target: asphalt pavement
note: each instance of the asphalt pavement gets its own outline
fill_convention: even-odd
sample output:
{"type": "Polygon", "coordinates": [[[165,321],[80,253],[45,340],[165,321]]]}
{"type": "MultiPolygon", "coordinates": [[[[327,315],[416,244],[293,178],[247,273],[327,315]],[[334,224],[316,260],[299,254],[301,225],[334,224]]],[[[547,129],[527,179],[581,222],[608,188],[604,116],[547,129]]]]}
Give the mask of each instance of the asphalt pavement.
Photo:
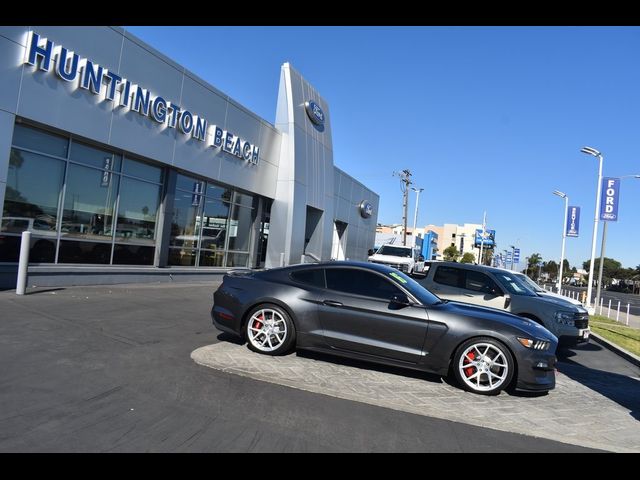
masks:
{"type": "MultiPolygon", "coordinates": [[[[309,451],[368,452],[567,452],[590,451],[579,446],[414,414],[287,387],[203,367],[194,363],[190,356],[196,349],[220,342],[220,334],[211,324],[209,314],[214,284],[156,284],[40,289],[19,297],[12,291],[0,292],[0,363],[6,367],[0,370],[0,452],[302,452],[309,451]]],[[[620,390],[635,388],[634,371],[627,371],[623,360],[608,359],[612,364],[606,377],[601,359],[591,366],[581,365],[581,352],[567,359],[565,371],[604,391],[599,381],[618,379],[606,395],[632,412],[630,422],[640,410],[638,397],[628,398],[620,390]]]]}

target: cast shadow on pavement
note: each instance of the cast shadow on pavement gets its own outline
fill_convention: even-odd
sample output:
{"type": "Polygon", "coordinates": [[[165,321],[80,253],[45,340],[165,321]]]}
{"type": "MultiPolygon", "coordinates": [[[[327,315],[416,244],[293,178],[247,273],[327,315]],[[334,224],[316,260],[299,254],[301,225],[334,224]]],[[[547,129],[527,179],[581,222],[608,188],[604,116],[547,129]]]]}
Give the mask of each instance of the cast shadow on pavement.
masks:
{"type": "MultiPolygon", "coordinates": [[[[453,375],[443,376],[423,371],[406,368],[398,367],[333,355],[329,353],[323,353],[305,350],[298,350],[286,355],[295,355],[299,357],[321,361],[329,363],[357,368],[396,375],[427,381],[427,382],[440,384],[444,383],[457,389],[461,389],[453,377],[453,375]]],[[[517,397],[538,397],[547,395],[549,392],[528,392],[516,390],[510,388],[505,390],[506,394],[517,397]]],[[[246,342],[242,340],[238,337],[227,333],[222,333],[217,337],[219,341],[224,341],[238,345],[246,345],[246,342]]]]}
{"type": "MultiPolygon", "coordinates": [[[[640,381],[628,376],[587,367],[571,360],[571,357],[577,355],[572,350],[564,348],[557,351],[557,356],[561,363],[558,364],[558,370],[568,377],[597,392],[622,406],[630,410],[630,415],[637,420],[640,420],[640,381]]],[[[582,350],[599,350],[604,347],[591,343],[579,348],[582,350]]]]}

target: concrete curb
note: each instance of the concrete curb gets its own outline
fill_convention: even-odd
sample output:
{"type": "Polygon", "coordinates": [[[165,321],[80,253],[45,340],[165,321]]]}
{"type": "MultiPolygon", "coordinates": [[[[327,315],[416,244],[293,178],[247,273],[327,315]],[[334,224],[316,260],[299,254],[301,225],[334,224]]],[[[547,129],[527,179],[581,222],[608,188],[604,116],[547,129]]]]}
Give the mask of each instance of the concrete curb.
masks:
{"type": "Polygon", "coordinates": [[[617,345],[591,331],[590,336],[592,338],[598,343],[602,345],[606,348],[622,357],[626,360],[630,362],[639,367],[640,367],[640,357],[639,357],[617,345]]]}

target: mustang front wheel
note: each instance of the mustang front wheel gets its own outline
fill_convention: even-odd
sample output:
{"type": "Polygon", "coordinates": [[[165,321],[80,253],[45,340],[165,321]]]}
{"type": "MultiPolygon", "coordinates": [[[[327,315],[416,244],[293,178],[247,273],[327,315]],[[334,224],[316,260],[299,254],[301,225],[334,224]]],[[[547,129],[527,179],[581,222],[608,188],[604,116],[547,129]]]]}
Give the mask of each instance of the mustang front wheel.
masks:
{"type": "Polygon", "coordinates": [[[514,362],[508,349],[500,342],[491,338],[482,337],[465,341],[458,349],[454,357],[453,371],[458,383],[466,390],[476,393],[488,395],[495,395],[510,384],[514,371],[514,362]]]}
{"type": "Polygon", "coordinates": [[[286,311],[275,305],[261,305],[251,310],[246,326],[246,336],[249,348],[254,351],[261,353],[272,355],[277,355],[285,353],[291,348],[295,340],[295,329],[293,323],[286,311]]]}

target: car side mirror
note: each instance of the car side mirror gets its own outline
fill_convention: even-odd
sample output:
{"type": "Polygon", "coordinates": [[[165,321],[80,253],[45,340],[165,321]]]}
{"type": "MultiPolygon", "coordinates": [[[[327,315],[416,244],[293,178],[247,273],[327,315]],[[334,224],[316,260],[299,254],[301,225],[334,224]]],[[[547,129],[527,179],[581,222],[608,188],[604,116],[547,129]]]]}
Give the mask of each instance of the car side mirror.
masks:
{"type": "Polygon", "coordinates": [[[390,306],[397,309],[399,308],[403,308],[412,304],[409,299],[407,295],[403,293],[397,293],[399,294],[394,294],[391,298],[390,302],[390,306]]]}
{"type": "Polygon", "coordinates": [[[502,291],[499,289],[495,287],[494,287],[490,289],[489,293],[494,296],[502,296],[504,295],[502,291]]]}
{"type": "Polygon", "coordinates": [[[418,257],[418,261],[422,262],[422,261],[426,260],[425,259],[423,255],[419,255],[418,257]]]}
{"type": "Polygon", "coordinates": [[[506,293],[504,294],[505,302],[504,307],[505,309],[508,308],[511,302],[511,298],[510,294],[506,293]]]}
{"type": "Polygon", "coordinates": [[[374,255],[375,251],[374,253],[374,249],[369,249],[368,252],[368,256],[370,256],[374,255]]]}

